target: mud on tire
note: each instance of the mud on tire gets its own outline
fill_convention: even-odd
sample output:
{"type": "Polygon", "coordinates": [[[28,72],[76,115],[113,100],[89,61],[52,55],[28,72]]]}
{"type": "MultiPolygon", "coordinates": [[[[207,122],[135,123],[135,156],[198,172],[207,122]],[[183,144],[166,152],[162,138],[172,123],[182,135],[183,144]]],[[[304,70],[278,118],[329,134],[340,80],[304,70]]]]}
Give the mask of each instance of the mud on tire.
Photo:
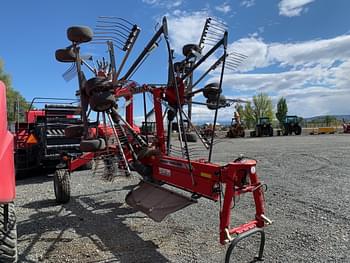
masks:
{"type": "Polygon", "coordinates": [[[62,204],[67,203],[70,199],[70,176],[68,170],[64,169],[59,169],[55,171],[54,176],[54,190],[57,203],[62,204]]]}
{"type": "Polygon", "coordinates": [[[10,263],[17,262],[18,255],[17,252],[17,239],[16,220],[14,203],[8,204],[9,215],[7,227],[5,229],[4,214],[5,205],[0,205],[0,262],[5,263],[10,263]]]}

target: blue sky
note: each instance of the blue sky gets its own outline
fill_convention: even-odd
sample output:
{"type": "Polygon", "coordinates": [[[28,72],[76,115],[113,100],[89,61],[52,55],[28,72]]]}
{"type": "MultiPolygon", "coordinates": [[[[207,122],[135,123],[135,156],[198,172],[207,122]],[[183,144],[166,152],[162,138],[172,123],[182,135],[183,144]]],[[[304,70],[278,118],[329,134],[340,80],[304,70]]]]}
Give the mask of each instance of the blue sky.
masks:
{"type": "MultiPolygon", "coordinates": [[[[348,106],[350,99],[350,19],[348,13],[350,9],[350,0],[236,0],[228,1],[178,0],[166,1],[154,0],[116,1],[106,0],[102,2],[94,1],[46,1],[42,0],[22,1],[13,0],[2,3],[0,22],[1,26],[0,57],[5,63],[5,71],[12,75],[13,86],[29,100],[35,96],[72,98],[77,87],[76,78],[67,83],[61,76],[68,66],[56,62],[54,56],[55,50],[69,45],[66,35],[66,28],[73,25],[86,25],[94,28],[97,17],[102,15],[123,17],[138,25],[142,30],[131,59],[136,56],[154,33],[155,26],[162,16],[168,16],[170,37],[177,58],[181,60],[181,49],[184,44],[197,43],[205,20],[207,16],[219,18],[229,25],[229,50],[234,50],[249,56],[235,72],[227,71],[224,78],[224,94],[230,97],[250,98],[258,92],[268,92],[275,104],[280,96],[286,96],[290,113],[307,117],[326,114],[350,114],[348,106]]],[[[162,83],[166,81],[166,51],[163,41],[160,46],[133,78],[140,83],[162,83]]],[[[97,58],[107,55],[104,48],[91,45],[84,45],[82,51],[97,58]]],[[[194,109],[194,120],[199,121],[207,119],[208,111],[197,105],[194,109]]],[[[233,112],[233,107],[220,111],[220,120],[229,120],[233,112]]],[[[213,72],[202,84],[218,79],[218,72],[213,72]]],[[[136,116],[141,115],[142,105],[136,111],[136,116]]],[[[122,55],[117,53],[117,62],[122,55]]]]}

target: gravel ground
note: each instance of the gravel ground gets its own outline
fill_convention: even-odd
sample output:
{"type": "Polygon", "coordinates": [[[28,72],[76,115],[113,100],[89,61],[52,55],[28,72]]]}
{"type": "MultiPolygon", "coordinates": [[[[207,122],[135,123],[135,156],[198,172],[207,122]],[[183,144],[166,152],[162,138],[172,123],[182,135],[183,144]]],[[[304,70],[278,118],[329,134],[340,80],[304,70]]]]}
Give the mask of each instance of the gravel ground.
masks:
{"type": "MultiPolygon", "coordinates": [[[[138,182],[137,177],[127,178],[118,178],[112,183],[103,181],[87,172],[77,172],[72,175],[72,197],[70,203],[63,205],[57,205],[54,200],[52,176],[33,177],[18,181],[17,198],[18,235],[20,262],[184,262],[223,262],[226,248],[218,243],[219,204],[200,198],[199,203],[188,207],[169,216],[162,223],[157,223],[132,209],[124,203],[125,194],[138,182]]],[[[223,161],[232,160],[240,154],[257,159],[259,176],[268,186],[268,190],[265,194],[267,205],[267,216],[275,222],[266,229],[265,262],[350,262],[350,189],[350,136],[338,135],[300,136],[236,139],[226,139],[216,146],[214,152],[214,161],[223,161]]],[[[243,222],[254,215],[250,196],[242,196],[234,210],[233,222],[243,222]]],[[[257,240],[245,240],[237,249],[238,262],[247,262],[257,251],[257,240]]]]}

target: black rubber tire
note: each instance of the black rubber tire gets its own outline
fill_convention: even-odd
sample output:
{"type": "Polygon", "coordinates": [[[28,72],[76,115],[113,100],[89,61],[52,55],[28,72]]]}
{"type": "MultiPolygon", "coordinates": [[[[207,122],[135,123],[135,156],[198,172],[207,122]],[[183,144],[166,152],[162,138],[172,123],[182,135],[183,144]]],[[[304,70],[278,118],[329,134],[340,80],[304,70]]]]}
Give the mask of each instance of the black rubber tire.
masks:
{"type": "Polygon", "coordinates": [[[72,48],[66,48],[64,49],[60,49],[56,50],[55,55],[56,60],[60,62],[67,63],[71,63],[76,61],[76,56],[72,48]]]}
{"type": "Polygon", "coordinates": [[[178,62],[174,63],[174,68],[175,72],[183,72],[184,70],[184,64],[181,62],[178,62]]]}
{"type": "Polygon", "coordinates": [[[271,126],[269,130],[269,135],[270,137],[273,136],[273,128],[271,126]]]}
{"type": "Polygon", "coordinates": [[[115,104],[115,97],[108,91],[102,91],[104,92],[95,93],[89,98],[89,102],[91,109],[97,112],[103,112],[108,110],[112,108],[115,104]]]}
{"type": "Polygon", "coordinates": [[[88,96],[92,96],[94,92],[103,91],[105,91],[112,88],[111,83],[111,82],[106,81],[106,78],[102,77],[93,77],[95,78],[90,78],[86,83],[85,88],[84,88],[86,93],[88,96]]]}
{"type": "Polygon", "coordinates": [[[0,263],[12,263],[17,262],[18,255],[17,248],[17,236],[16,221],[15,208],[13,203],[9,203],[8,206],[9,215],[7,227],[5,231],[4,218],[4,209],[5,205],[0,205],[0,263]]]}
{"type": "Polygon", "coordinates": [[[67,38],[71,41],[76,43],[80,43],[89,42],[91,41],[93,37],[93,33],[91,29],[89,27],[83,26],[72,26],[74,27],[69,27],[67,30],[67,38]]]}
{"type": "Polygon", "coordinates": [[[57,203],[62,204],[67,203],[70,199],[70,175],[68,170],[66,169],[57,169],[54,174],[54,190],[56,201],[57,203]]]}
{"type": "MultiPolygon", "coordinates": [[[[206,103],[207,103],[207,105],[208,109],[213,110],[214,110],[218,107],[216,107],[217,102],[216,98],[215,100],[212,100],[208,99],[206,103]]],[[[218,108],[224,107],[226,104],[226,97],[224,95],[220,95],[218,108]]]]}
{"type": "Polygon", "coordinates": [[[256,137],[257,135],[256,136],[256,131],[251,131],[250,133],[250,137],[256,137]]]}
{"type": "Polygon", "coordinates": [[[260,126],[258,127],[257,128],[256,136],[258,137],[261,137],[262,135],[262,129],[260,126]]]}
{"type": "Polygon", "coordinates": [[[207,85],[203,88],[203,96],[207,98],[208,100],[215,101],[217,98],[221,93],[221,91],[219,83],[211,83],[207,85]]]}
{"type": "Polygon", "coordinates": [[[137,159],[140,160],[144,158],[148,158],[152,156],[158,156],[160,155],[160,151],[159,150],[145,147],[141,149],[137,154],[137,159]]]}
{"type": "Polygon", "coordinates": [[[194,56],[192,52],[192,50],[193,50],[200,53],[201,51],[200,47],[198,45],[194,44],[188,44],[184,46],[183,47],[183,55],[186,57],[192,57],[194,56]]]}
{"type": "Polygon", "coordinates": [[[185,133],[187,141],[188,142],[197,142],[197,135],[194,133],[185,133]]]}
{"type": "Polygon", "coordinates": [[[243,138],[245,137],[245,131],[244,130],[240,133],[240,137],[243,138]]]}
{"type": "Polygon", "coordinates": [[[65,137],[68,138],[79,138],[83,136],[84,129],[83,125],[72,125],[65,128],[65,137]]]}
{"type": "Polygon", "coordinates": [[[295,132],[294,130],[295,135],[301,135],[302,129],[298,124],[295,128],[295,132]]]}
{"type": "Polygon", "coordinates": [[[99,139],[82,140],[80,143],[80,150],[84,152],[95,152],[100,150],[104,150],[106,148],[106,144],[104,139],[102,138],[97,138],[99,139]]]}

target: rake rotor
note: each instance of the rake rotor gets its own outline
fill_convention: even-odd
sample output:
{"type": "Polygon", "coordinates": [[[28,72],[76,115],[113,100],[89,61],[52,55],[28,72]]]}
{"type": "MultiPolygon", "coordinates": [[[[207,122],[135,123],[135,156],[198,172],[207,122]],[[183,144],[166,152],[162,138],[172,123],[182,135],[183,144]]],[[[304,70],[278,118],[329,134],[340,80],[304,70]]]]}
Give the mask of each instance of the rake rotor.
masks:
{"type": "Polygon", "coordinates": [[[219,41],[223,38],[225,32],[228,28],[227,24],[223,22],[213,18],[210,17],[206,19],[206,20],[202,33],[198,46],[202,49],[203,49],[205,44],[208,45],[213,46],[219,41]]]}
{"type": "Polygon", "coordinates": [[[94,40],[90,43],[99,44],[104,44],[108,41],[112,41],[115,47],[116,47],[123,51],[126,51],[130,49],[137,38],[138,34],[140,30],[137,25],[134,25],[128,21],[119,17],[103,16],[98,17],[96,26],[94,32],[94,40]]]}

